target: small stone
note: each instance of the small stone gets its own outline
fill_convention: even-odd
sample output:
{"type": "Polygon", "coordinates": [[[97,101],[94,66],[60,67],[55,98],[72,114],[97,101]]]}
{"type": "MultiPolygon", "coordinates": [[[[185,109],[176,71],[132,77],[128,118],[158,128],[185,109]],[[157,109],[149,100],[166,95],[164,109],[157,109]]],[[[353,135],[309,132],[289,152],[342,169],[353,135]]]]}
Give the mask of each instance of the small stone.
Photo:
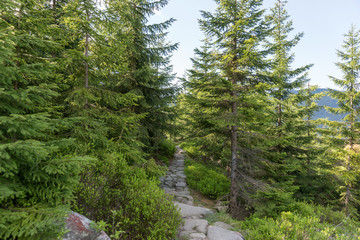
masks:
{"type": "Polygon", "coordinates": [[[174,185],[174,182],[170,181],[166,181],[164,184],[167,186],[171,188],[174,187],[175,183],[174,185]]]}
{"type": "Polygon", "coordinates": [[[178,203],[176,201],[175,205],[180,209],[180,213],[183,218],[185,218],[193,216],[202,216],[213,213],[213,211],[209,209],[201,207],[198,207],[186,204],[178,203]]]}
{"type": "Polygon", "coordinates": [[[175,193],[175,199],[179,202],[184,203],[189,205],[193,205],[193,197],[189,195],[180,195],[182,194],[175,193]],[[182,200],[177,200],[180,199],[182,200]]]}
{"type": "Polygon", "coordinates": [[[190,239],[188,240],[206,240],[207,238],[205,234],[201,233],[192,233],[189,235],[190,239]]]}
{"type": "Polygon", "coordinates": [[[227,212],[228,208],[228,206],[216,206],[214,207],[218,212],[223,213],[227,212]]]}
{"type": "Polygon", "coordinates": [[[186,195],[190,196],[190,192],[187,190],[183,191],[179,191],[178,190],[177,195],[181,196],[179,195],[183,196],[186,195]]]}
{"type": "Polygon", "coordinates": [[[174,189],[167,187],[165,187],[162,189],[166,192],[164,193],[168,193],[174,191],[174,189]]]}
{"type": "Polygon", "coordinates": [[[186,231],[182,230],[184,231],[180,231],[178,235],[179,235],[180,239],[188,239],[190,235],[191,234],[196,232],[192,231],[186,231]]]}
{"type": "Polygon", "coordinates": [[[183,229],[186,231],[193,231],[202,233],[206,234],[207,232],[208,221],[203,219],[185,219],[184,224],[182,228],[183,229]]]}
{"type": "Polygon", "coordinates": [[[240,233],[233,231],[228,230],[220,227],[214,226],[209,226],[207,236],[209,240],[244,240],[243,236],[240,233]]]}
{"type": "Polygon", "coordinates": [[[177,184],[176,182],[176,187],[186,187],[186,183],[184,182],[178,182],[177,184]]]}
{"type": "Polygon", "coordinates": [[[219,227],[230,230],[230,229],[234,228],[232,226],[223,222],[218,221],[216,222],[212,225],[219,227]]]}

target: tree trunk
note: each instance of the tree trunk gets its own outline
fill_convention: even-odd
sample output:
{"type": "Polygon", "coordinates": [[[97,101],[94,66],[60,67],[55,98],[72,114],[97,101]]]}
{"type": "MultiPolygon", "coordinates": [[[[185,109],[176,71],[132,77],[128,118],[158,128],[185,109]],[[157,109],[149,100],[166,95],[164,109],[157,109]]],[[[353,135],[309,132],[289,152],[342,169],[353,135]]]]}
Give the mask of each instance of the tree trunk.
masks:
{"type": "MultiPolygon", "coordinates": [[[[347,166],[347,171],[350,172],[351,170],[351,154],[353,151],[354,139],[352,134],[354,133],[354,120],[355,122],[354,115],[353,96],[351,93],[350,100],[351,113],[350,126],[350,133],[351,135],[349,139],[350,150],[348,157],[347,166]]],[[[345,203],[345,211],[346,217],[349,217],[349,206],[351,194],[350,186],[351,187],[349,183],[346,184],[345,203]]],[[[351,87],[351,92],[353,89],[353,87],[351,87]]]]}
{"type": "MultiPolygon", "coordinates": [[[[85,57],[84,68],[84,84],[85,88],[88,88],[89,86],[89,67],[88,63],[89,47],[89,31],[87,28],[85,36],[85,48],[84,53],[85,57]]],[[[89,22],[89,13],[87,9],[86,12],[86,19],[88,24],[90,25],[89,22]]],[[[88,109],[89,105],[87,97],[85,100],[85,109],[88,109]]]]}
{"type": "MultiPolygon", "coordinates": [[[[345,216],[348,217],[349,217],[349,209],[350,193],[351,195],[350,190],[350,185],[348,184],[346,184],[345,202],[345,216]]],[[[349,173],[350,169],[350,158],[351,158],[349,154],[348,159],[347,170],[349,173]]]]}
{"type": "Polygon", "coordinates": [[[280,98],[278,99],[279,101],[277,108],[277,113],[278,117],[277,122],[277,126],[281,126],[282,124],[282,106],[280,102],[281,100],[280,98]]]}
{"type": "MultiPolygon", "coordinates": [[[[52,6],[53,20],[55,25],[57,25],[56,11],[56,7],[57,3],[56,0],[53,0],[52,2],[52,6]]],[[[52,52],[52,58],[55,58],[56,57],[56,53],[54,49],[52,52]]],[[[54,38],[52,39],[55,41],[56,41],[54,38]]]]}
{"type": "MultiPolygon", "coordinates": [[[[307,95],[308,93],[307,106],[307,136],[310,141],[310,124],[311,116],[310,111],[311,103],[310,96],[311,92],[310,87],[310,82],[308,82],[308,88],[307,95]]],[[[309,154],[310,149],[309,151],[308,149],[307,158],[307,172],[309,178],[310,176],[311,170],[310,163],[311,165],[311,160],[309,154]]]]}
{"type": "MultiPolygon", "coordinates": [[[[236,195],[237,189],[236,171],[237,165],[237,125],[236,127],[235,125],[231,127],[231,179],[230,200],[230,211],[236,210],[237,206],[237,193],[236,195]]],[[[235,119],[235,117],[237,113],[237,105],[235,100],[232,104],[232,113],[235,119]]]]}
{"type": "Polygon", "coordinates": [[[89,43],[89,34],[90,33],[86,32],[85,41],[85,54],[84,54],[86,58],[85,59],[84,67],[85,75],[84,84],[85,82],[85,88],[88,88],[89,84],[88,81],[89,83],[88,77],[89,79],[88,74],[89,68],[88,63],[88,59],[89,45],[88,47],[89,43]]]}
{"type": "Polygon", "coordinates": [[[232,98],[231,111],[233,119],[233,124],[231,127],[231,178],[230,201],[230,212],[234,213],[237,208],[237,181],[236,172],[238,160],[237,157],[237,127],[236,123],[237,119],[236,120],[237,114],[237,101],[236,101],[238,93],[236,89],[237,79],[237,75],[235,71],[237,67],[237,57],[236,53],[237,47],[237,39],[236,36],[233,40],[233,46],[234,56],[231,65],[232,65],[231,78],[232,84],[234,88],[232,91],[232,98]]]}

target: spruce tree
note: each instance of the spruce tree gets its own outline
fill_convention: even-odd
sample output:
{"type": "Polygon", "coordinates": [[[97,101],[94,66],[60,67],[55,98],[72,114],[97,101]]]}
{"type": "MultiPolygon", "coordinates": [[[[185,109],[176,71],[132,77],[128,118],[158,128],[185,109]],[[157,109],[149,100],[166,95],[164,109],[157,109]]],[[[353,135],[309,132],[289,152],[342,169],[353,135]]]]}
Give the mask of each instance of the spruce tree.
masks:
{"type": "Polygon", "coordinates": [[[307,150],[303,148],[306,130],[309,126],[306,121],[306,113],[310,114],[310,108],[305,109],[304,106],[309,101],[311,96],[306,97],[306,92],[296,90],[304,87],[307,80],[306,73],[311,65],[293,69],[292,64],[294,60],[294,54],[290,52],[295,45],[299,42],[303,34],[297,34],[292,38],[288,37],[293,30],[292,22],[285,8],[286,1],[277,0],[267,19],[271,24],[271,29],[268,40],[267,47],[272,50],[271,67],[269,76],[271,80],[270,89],[270,99],[268,111],[271,117],[267,123],[264,134],[268,135],[267,154],[267,158],[270,162],[268,170],[271,176],[269,176],[270,189],[264,192],[260,191],[256,195],[262,199],[268,199],[265,205],[263,200],[260,204],[262,210],[258,209],[259,212],[264,211],[269,214],[286,210],[286,205],[290,205],[294,202],[293,195],[298,188],[294,183],[296,177],[301,171],[307,150]]]}
{"type": "Polygon", "coordinates": [[[78,175],[81,169],[80,159],[67,151],[73,142],[72,140],[55,136],[61,125],[52,115],[56,115],[56,108],[52,103],[53,98],[57,96],[58,85],[54,84],[54,71],[51,53],[56,49],[57,45],[48,38],[50,19],[45,8],[45,1],[18,1],[3,1],[0,7],[0,35],[2,43],[0,49],[0,110],[1,114],[0,121],[0,186],[1,190],[0,205],[0,238],[5,239],[41,239],[54,237],[59,234],[73,199],[73,193],[78,181],[78,175]]]}
{"type": "Polygon", "coordinates": [[[227,104],[221,104],[221,98],[226,88],[226,80],[222,79],[217,70],[218,68],[215,58],[213,57],[214,49],[211,49],[209,42],[205,39],[204,46],[200,49],[195,49],[195,57],[191,59],[194,67],[188,71],[186,78],[183,79],[186,92],[179,99],[179,103],[185,115],[181,117],[183,121],[186,145],[195,149],[192,153],[204,160],[208,162],[213,161],[221,161],[221,165],[226,165],[228,161],[226,159],[226,153],[224,156],[224,150],[228,147],[226,143],[227,135],[227,127],[221,124],[224,112],[227,112],[227,104]]]}
{"type": "Polygon", "coordinates": [[[354,207],[359,205],[359,197],[356,190],[360,167],[359,162],[359,147],[358,143],[359,135],[359,107],[360,101],[359,86],[360,56],[360,44],[359,31],[353,25],[345,37],[344,43],[341,50],[337,50],[337,54],[341,61],[335,64],[343,73],[343,78],[337,78],[330,75],[330,79],[341,89],[339,90],[329,89],[329,94],[332,98],[337,100],[338,104],[338,108],[326,107],[328,111],[334,114],[345,114],[345,117],[340,121],[335,121],[323,120],[322,122],[325,126],[321,133],[329,138],[325,138],[329,146],[326,156],[330,159],[329,164],[332,164],[331,172],[339,179],[341,199],[344,205],[345,213],[347,217],[354,211],[354,207]]]}
{"type": "Polygon", "coordinates": [[[174,100],[175,88],[170,84],[174,78],[168,57],[172,51],[177,50],[177,44],[171,44],[166,42],[166,31],[175,20],[173,18],[161,23],[149,24],[149,17],[154,15],[154,9],[161,9],[169,2],[166,0],[155,1],[138,0],[134,1],[121,1],[121,6],[127,10],[121,12],[124,23],[124,32],[126,35],[126,53],[129,70],[120,84],[123,93],[130,91],[140,97],[139,104],[134,108],[136,113],[146,114],[146,117],[141,121],[140,138],[143,143],[148,146],[145,150],[151,153],[156,152],[159,143],[159,139],[164,137],[165,133],[170,126],[168,121],[174,114],[170,107],[174,100]]]}
{"type": "Polygon", "coordinates": [[[231,179],[230,210],[234,215],[238,209],[244,209],[244,202],[238,203],[238,179],[237,172],[243,169],[237,169],[239,165],[239,156],[244,156],[243,151],[246,148],[240,148],[238,144],[238,136],[240,132],[247,134],[245,128],[246,124],[244,120],[248,112],[246,108],[252,108],[252,105],[247,102],[249,95],[257,84],[264,81],[264,77],[259,73],[259,69],[266,67],[263,58],[267,51],[260,51],[259,46],[266,36],[267,32],[267,26],[263,19],[264,10],[260,10],[262,0],[217,0],[218,7],[214,13],[206,12],[202,12],[203,19],[199,21],[201,28],[216,49],[214,57],[219,63],[218,67],[221,73],[221,79],[223,86],[223,92],[221,100],[226,111],[222,116],[223,117],[222,124],[229,127],[228,139],[230,139],[231,179]]]}

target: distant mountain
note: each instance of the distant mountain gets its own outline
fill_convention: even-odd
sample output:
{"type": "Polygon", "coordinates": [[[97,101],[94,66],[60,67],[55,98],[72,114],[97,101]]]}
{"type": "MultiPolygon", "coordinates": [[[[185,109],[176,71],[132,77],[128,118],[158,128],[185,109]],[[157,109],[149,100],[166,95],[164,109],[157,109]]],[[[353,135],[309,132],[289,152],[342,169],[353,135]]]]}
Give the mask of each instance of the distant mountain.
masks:
{"type": "MultiPolygon", "coordinates": [[[[317,111],[313,117],[313,119],[326,118],[324,119],[328,118],[328,120],[335,121],[341,121],[345,116],[345,114],[341,114],[337,115],[329,113],[325,108],[323,108],[318,111],[317,111]]],[[[334,107],[338,107],[337,100],[331,98],[330,96],[326,95],[319,99],[321,100],[316,101],[319,106],[325,106],[334,107]]],[[[329,90],[322,88],[316,89],[314,93],[323,93],[321,92],[327,93],[328,91],[329,90]]]]}
{"type": "MultiPolygon", "coordinates": [[[[325,93],[324,96],[319,100],[315,102],[320,106],[338,107],[337,100],[333,99],[329,96],[326,94],[328,91],[328,89],[323,88],[319,88],[312,92],[315,93],[325,93]]],[[[315,113],[312,119],[315,120],[321,118],[327,119],[333,121],[341,121],[345,116],[345,114],[340,114],[338,115],[329,113],[325,108],[321,108],[319,111],[315,112],[315,113]]],[[[299,90],[294,90],[294,93],[297,93],[298,91],[299,90]]]]}

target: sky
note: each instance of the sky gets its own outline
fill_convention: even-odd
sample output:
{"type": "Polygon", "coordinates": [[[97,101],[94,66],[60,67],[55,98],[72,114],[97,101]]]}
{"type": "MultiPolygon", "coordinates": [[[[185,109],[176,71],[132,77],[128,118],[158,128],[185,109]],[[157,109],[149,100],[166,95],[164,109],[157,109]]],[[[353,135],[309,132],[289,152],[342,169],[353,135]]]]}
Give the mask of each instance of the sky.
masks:
{"type": "MultiPolygon", "coordinates": [[[[309,72],[310,84],[317,85],[322,88],[333,88],[338,89],[327,76],[333,76],[339,78],[343,77],[341,71],[337,69],[334,63],[340,61],[336,54],[336,49],[340,50],[344,40],[344,36],[349,30],[353,23],[360,30],[360,0],[288,0],[286,7],[292,21],[293,21],[294,33],[304,32],[304,36],[300,42],[292,50],[296,56],[293,65],[294,68],[310,64],[315,64],[309,72]]],[[[177,20],[169,29],[168,40],[173,43],[179,43],[179,48],[173,55],[171,62],[178,77],[183,77],[186,70],[191,68],[191,62],[190,58],[194,57],[194,49],[202,45],[201,40],[205,38],[199,27],[198,21],[201,17],[200,10],[214,12],[216,8],[216,4],[214,0],[169,0],[169,4],[162,9],[156,12],[156,15],[151,18],[151,22],[159,22],[164,21],[172,17],[177,20]]],[[[266,10],[274,6],[276,0],[263,0],[263,6],[266,10]]]]}

